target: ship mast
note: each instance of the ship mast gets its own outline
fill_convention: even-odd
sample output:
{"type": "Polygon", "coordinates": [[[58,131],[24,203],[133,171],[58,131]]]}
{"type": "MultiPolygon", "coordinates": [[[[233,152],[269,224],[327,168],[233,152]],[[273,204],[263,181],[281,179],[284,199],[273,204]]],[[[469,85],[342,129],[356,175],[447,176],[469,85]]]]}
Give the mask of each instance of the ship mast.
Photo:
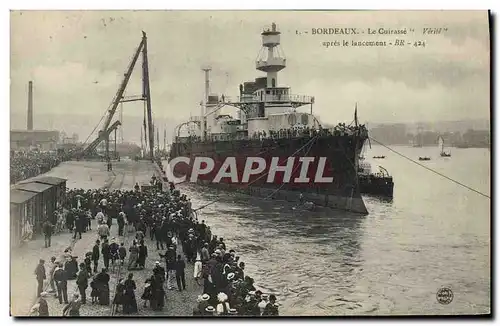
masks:
{"type": "Polygon", "coordinates": [[[207,113],[207,107],[209,99],[210,85],[210,74],[211,68],[207,67],[202,69],[205,73],[205,91],[203,104],[201,107],[201,137],[202,141],[204,141],[206,136],[206,129],[207,121],[206,117],[207,113]]]}
{"type": "Polygon", "coordinates": [[[272,88],[277,87],[278,82],[277,80],[278,72],[286,67],[286,60],[284,56],[280,55],[279,51],[280,39],[280,33],[277,29],[275,23],[272,23],[271,30],[267,29],[261,33],[262,37],[262,46],[267,49],[267,58],[263,58],[256,62],[256,69],[267,73],[267,87],[272,88]]]}

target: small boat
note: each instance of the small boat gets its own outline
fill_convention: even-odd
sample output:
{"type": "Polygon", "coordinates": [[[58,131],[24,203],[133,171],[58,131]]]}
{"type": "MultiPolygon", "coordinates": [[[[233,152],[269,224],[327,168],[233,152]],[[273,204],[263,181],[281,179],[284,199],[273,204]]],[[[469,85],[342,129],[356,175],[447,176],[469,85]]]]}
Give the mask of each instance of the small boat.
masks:
{"type": "Polygon", "coordinates": [[[442,137],[440,135],[438,138],[438,142],[441,149],[440,154],[441,157],[451,157],[451,152],[445,152],[444,149],[444,141],[442,137]]]}
{"type": "Polygon", "coordinates": [[[419,160],[422,161],[430,161],[430,157],[419,157],[419,160]]]}
{"type": "Polygon", "coordinates": [[[385,156],[373,156],[374,159],[385,159],[385,156]]]}

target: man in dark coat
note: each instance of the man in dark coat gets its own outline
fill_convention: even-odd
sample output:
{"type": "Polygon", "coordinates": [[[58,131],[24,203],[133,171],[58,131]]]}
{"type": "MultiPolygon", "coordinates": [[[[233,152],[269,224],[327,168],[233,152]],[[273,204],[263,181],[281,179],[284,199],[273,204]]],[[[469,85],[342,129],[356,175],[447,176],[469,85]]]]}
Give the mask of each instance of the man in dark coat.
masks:
{"type": "Polygon", "coordinates": [[[125,214],[124,212],[120,212],[118,215],[117,219],[118,229],[118,234],[119,236],[123,236],[123,232],[125,224],[125,214]]]}
{"type": "Polygon", "coordinates": [[[100,273],[95,277],[95,281],[99,290],[99,304],[102,305],[109,305],[110,298],[109,287],[110,276],[106,273],[106,269],[102,269],[101,273],[100,273]]]}
{"type": "Polygon", "coordinates": [[[79,290],[82,302],[82,304],[86,304],[86,290],[88,286],[88,275],[86,267],[84,263],[80,263],[80,271],[78,274],[76,282],[77,285],[79,290]]]}
{"type": "Polygon", "coordinates": [[[44,281],[46,278],[46,273],[44,263],[46,262],[42,259],[40,259],[38,264],[35,270],[35,273],[38,285],[37,288],[37,297],[41,296],[40,295],[43,291],[43,285],[44,281]]]}
{"type": "Polygon", "coordinates": [[[186,265],[184,260],[182,259],[181,255],[177,255],[177,260],[175,264],[176,274],[176,280],[179,291],[181,291],[186,289],[185,275],[185,269],[186,265]]]}
{"type": "Polygon", "coordinates": [[[141,240],[140,243],[139,248],[139,252],[138,263],[139,269],[144,269],[147,256],[148,256],[147,246],[144,244],[144,240],[141,240]]]}
{"type": "Polygon", "coordinates": [[[163,232],[167,232],[165,230],[160,223],[160,222],[156,221],[158,222],[154,222],[154,226],[153,226],[155,231],[154,236],[156,240],[157,251],[158,250],[160,250],[160,246],[161,246],[161,250],[164,250],[164,236],[163,232]]]}
{"type": "MultiPolygon", "coordinates": [[[[74,233],[73,239],[76,239],[77,233],[79,234],[79,239],[81,239],[82,238],[83,224],[82,218],[78,215],[77,215],[75,220],[75,224],[74,233]]],[[[86,221],[85,222],[86,224],[86,221]]]]}
{"type": "Polygon", "coordinates": [[[60,263],[58,268],[55,270],[54,275],[54,281],[55,279],[58,295],[59,303],[62,304],[63,302],[63,297],[64,299],[64,303],[68,305],[67,284],[67,274],[63,268],[62,269],[62,264],[60,263]]]}
{"type": "Polygon", "coordinates": [[[53,225],[50,223],[48,219],[44,222],[42,229],[43,227],[43,231],[45,238],[45,248],[50,247],[51,245],[51,238],[53,231],[53,225]]]}
{"type": "Polygon", "coordinates": [[[101,254],[102,252],[105,267],[106,271],[107,271],[109,267],[109,263],[110,257],[111,256],[109,248],[108,239],[104,239],[104,241],[102,245],[101,254]]]}
{"type": "Polygon", "coordinates": [[[97,273],[98,267],[98,263],[100,255],[99,250],[100,245],[100,241],[98,240],[96,240],[96,242],[93,248],[92,253],[92,259],[94,263],[94,270],[93,268],[94,273],[97,273]]]}

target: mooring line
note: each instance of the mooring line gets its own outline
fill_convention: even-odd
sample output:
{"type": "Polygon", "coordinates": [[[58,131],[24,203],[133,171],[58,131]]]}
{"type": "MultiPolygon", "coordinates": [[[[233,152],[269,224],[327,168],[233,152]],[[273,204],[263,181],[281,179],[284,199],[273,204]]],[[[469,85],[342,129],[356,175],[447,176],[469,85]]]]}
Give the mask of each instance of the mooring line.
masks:
{"type": "Polygon", "coordinates": [[[408,160],[413,163],[430,171],[442,177],[463,187],[478,194],[490,199],[490,196],[482,192],[464,184],[441,173],[422,164],[391,148],[377,140],[371,137],[369,137],[370,139],[391,151],[392,152],[408,160]]]}

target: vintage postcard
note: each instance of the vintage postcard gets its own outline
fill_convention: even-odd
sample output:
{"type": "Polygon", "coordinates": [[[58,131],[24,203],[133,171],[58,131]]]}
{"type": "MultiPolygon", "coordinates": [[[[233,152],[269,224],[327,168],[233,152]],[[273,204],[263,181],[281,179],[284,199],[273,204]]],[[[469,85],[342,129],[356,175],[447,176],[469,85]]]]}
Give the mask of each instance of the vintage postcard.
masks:
{"type": "Polygon", "coordinates": [[[10,198],[10,311],[12,316],[136,316],[233,317],[491,315],[491,95],[491,19],[489,11],[131,11],[20,11],[11,11],[10,198]]]}

